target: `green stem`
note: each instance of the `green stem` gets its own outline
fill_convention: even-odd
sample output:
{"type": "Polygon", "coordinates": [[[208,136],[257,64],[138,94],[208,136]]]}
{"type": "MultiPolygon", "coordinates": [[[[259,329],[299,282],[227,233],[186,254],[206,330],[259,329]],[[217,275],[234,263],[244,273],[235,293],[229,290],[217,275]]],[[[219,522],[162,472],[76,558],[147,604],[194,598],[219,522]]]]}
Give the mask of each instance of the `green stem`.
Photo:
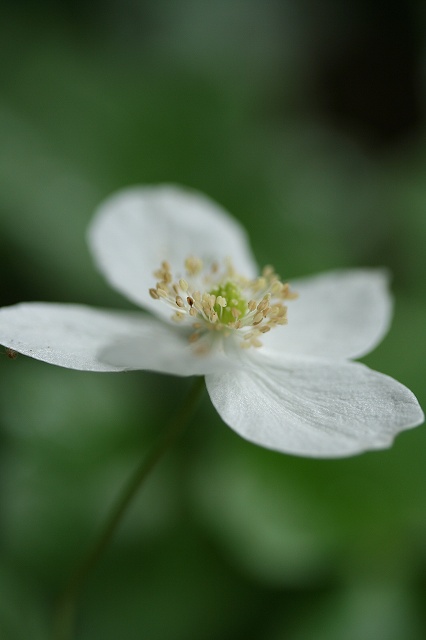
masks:
{"type": "Polygon", "coordinates": [[[88,575],[98,562],[103,553],[121,522],[132,500],[155,465],[175,442],[184,430],[201,394],[204,387],[204,377],[198,377],[185,402],[179,412],[173,416],[164,434],[148,456],[144,458],[129,480],[111,511],[95,543],[79,564],[68,582],[57,605],[53,640],[72,640],[76,603],[81,589],[88,575]]]}

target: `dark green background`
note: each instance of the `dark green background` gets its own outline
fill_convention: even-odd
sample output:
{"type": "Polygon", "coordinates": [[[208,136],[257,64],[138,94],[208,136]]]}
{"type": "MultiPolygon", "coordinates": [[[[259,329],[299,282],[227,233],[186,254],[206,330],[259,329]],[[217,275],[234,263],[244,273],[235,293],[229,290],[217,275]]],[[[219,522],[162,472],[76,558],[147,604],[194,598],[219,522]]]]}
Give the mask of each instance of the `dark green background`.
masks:
{"type": "MultiPolygon", "coordinates": [[[[65,301],[128,309],[132,306],[108,287],[93,267],[85,242],[85,231],[98,202],[117,188],[136,183],[177,182],[202,190],[226,207],[247,227],[259,264],[272,263],[285,279],[333,268],[386,265],[392,271],[396,304],[394,324],[386,340],[364,362],[408,385],[425,407],[426,259],[425,13],[421,3],[229,0],[52,2],[4,2],[0,24],[0,303],[4,305],[26,300],[65,301]]],[[[421,640],[425,634],[426,434],[424,427],[401,435],[391,450],[335,461],[304,460],[263,450],[243,441],[220,422],[206,394],[184,438],[155,471],[84,590],[78,611],[77,640],[421,640]]],[[[48,637],[54,599],[76,562],[86,550],[126,478],[184,397],[191,381],[147,373],[93,374],[68,371],[20,357],[14,362],[0,356],[0,637],[5,640],[41,640],[48,637]]]]}

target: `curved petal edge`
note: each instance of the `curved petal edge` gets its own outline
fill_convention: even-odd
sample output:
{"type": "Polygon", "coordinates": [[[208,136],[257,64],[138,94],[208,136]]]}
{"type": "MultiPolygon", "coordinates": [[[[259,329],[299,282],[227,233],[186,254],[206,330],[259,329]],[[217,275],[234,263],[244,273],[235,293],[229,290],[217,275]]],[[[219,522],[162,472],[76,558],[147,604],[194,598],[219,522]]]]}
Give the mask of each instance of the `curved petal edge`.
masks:
{"type": "Polygon", "coordinates": [[[389,447],[399,432],[421,424],[424,420],[424,415],[414,395],[406,387],[389,377],[371,370],[364,365],[358,363],[307,358],[303,359],[288,359],[279,367],[275,362],[265,361],[260,365],[237,372],[206,376],[207,388],[213,403],[225,423],[246,439],[264,447],[296,455],[323,458],[345,457],[366,451],[389,447]]]}

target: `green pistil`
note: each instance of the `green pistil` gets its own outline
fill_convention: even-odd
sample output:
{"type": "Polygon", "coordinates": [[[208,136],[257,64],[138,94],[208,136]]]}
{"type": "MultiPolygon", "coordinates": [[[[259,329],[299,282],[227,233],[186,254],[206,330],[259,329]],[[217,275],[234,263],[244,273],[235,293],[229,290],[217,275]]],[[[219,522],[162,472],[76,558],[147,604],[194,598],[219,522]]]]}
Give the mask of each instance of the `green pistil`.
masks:
{"type": "Polygon", "coordinates": [[[211,290],[209,294],[213,294],[217,297],[225,298],[227,302],[227,306],[223,308],[217,303],[214,305],[214,309],[218,315],[220,322],[227,324],[235,322],[236,318],[233,314],[231,309],[235,309],[241,313],[237,318],[242,318],[247,313],[247,301],[243,296],[239,287],[229,281],[224,284],[218,286],[211,290]]]}

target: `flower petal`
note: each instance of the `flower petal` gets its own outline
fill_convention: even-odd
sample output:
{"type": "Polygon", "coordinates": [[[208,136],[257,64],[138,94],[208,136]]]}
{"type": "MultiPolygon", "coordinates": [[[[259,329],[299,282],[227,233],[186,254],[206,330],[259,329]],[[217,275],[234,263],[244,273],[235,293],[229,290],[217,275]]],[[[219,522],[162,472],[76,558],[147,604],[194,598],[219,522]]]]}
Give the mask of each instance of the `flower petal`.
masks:
{"type": "Polygon", "coordinates": [[[21,353],[49,363],[73,369],[91,371],[121,371],[131,369],[150,370],[186,376],[222,370],[229,361],[222,353],[213,351],[205,356],[196,355],[192,350],[186,334],[144,314],[101,310],[78,305],[35,303],[26,303],[0,309],[0,343],[21,353]]]}
{"type": "Polygon", "coordinates": [[[151,319],[144,319],[143,325],[137,335],[128,335],[120,337],[99,352],[99,358],[104,362],[128,370],[149,370],[181,376],[203,375],[231,370],[234,365],[222,349],[213,347],[207,352],[197,353],[199,343],[191,344],[188,332],[180,328],[175,330],[165,323],[151,319]]]}
{"type": "Polygon", "coordinates": [[[253,362],[253,366],[220,375],[214,374],[206,377],[207,388],[213,403],[224,421],[244,438],[265,447],[292,454],[316,457],[342,457],[368,450],[388,447],[397,433],[420,423],[425,419],[415,397],[408,389],[391,378],[371,370],[364,365],[357,363],[309,358],[289,358],[280,366],[274,361],[257,356],[253,362]]]}
{"type": "Polygon", "coordinates": [[[284,353],[290,355],[301,355],[327,357],[357,358],[371,351],[381,340],[389,328],[392,312],[392,300],[388,286],[389,277],[385,270],[377,269],[356,269],[331,272],[293,282],[291,287],[300,295],[295,301],[289,303],[288,316],[288,325],[267,334],[262,340],[265,346],[265,351],[284,353]]]}
{"type": "Polygon", "coordinates": [[[24,303],[0,309],[0,343],[30,357],[67,368],[91,371],[121,371],[123,367],[109,366],[99,361],[97,354],[102,345],[107,344],[116,336],[130,331],[135,332],[144,317],[139,313],[122,313],[110,311],[102,311],[79,305],[36,303],[24,303]]]}
{"type": "Polygon", "coordinates": [[[148,289],[155,286],[154,271],[158,269],[164,260],[169,261],[174,274],[182,273],[184,261],[188,256],[196,256],[208,262],[231,257],[235,266],[242,274],[253,277],[257,272],[244,228],[218,205],[199,193],[175,186],[139,187],[127,189],[110,198],[100,206],[89,231],[89,243],[97,265],[110,283],[133,301],[168,319],[171,314],[167,306],[151,299],[148,289]]]}

